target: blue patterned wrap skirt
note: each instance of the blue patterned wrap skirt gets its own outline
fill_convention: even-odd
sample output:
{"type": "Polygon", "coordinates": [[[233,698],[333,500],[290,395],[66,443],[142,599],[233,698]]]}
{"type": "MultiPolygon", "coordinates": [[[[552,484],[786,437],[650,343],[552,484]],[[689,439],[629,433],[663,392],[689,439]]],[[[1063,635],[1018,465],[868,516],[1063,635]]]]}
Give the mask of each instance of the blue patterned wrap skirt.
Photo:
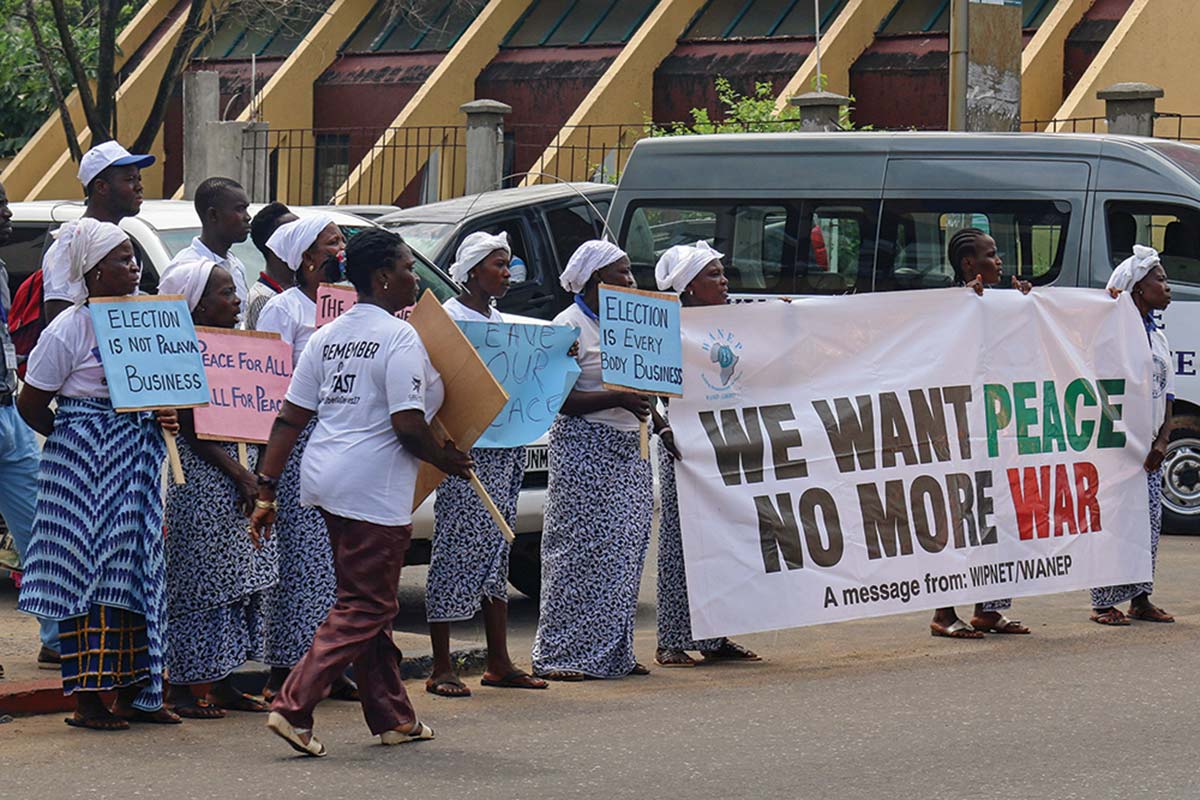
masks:
{"type": "Polygon", "coordinates": [[[542,573],[539,623],[532,653],[535,674],[573,670],[599,679],[626,676],[636,664],[633,647],[634,627],[640,581],[650,536],[653,506],[652,466],[640,456],[638,431],[623,431],[578,416],[559,415],[549,433],[549,478],[542,544],[542,573]]]}
{"type": "MultiPolygon", "coordinates": [[[[63,658],[64,688],[108,689],[146,681],[132,705],[149,712],[161,708],[166,616],[161,471],[166,449],[162,431],[152,413],[116,413],[107,399],[59,398],[53,433],[46,440],[39,471],[35,518],[18,607],[22,611],[51,620],[70,630],[94,626],[73,618],[97,618],[95,606],[122,609],[145,618],[145,669],[114,671],[76,685],[70,672],[82,669],[74,658],[63,658]]],[[[128,645],[141,649],[141,635],[99,636],[99,647],[89,654],[97,665],[113,662],[102,650],[128,645]]],[[[139,627],[126,619],[120,626],[122,630],[139,627]]]]}

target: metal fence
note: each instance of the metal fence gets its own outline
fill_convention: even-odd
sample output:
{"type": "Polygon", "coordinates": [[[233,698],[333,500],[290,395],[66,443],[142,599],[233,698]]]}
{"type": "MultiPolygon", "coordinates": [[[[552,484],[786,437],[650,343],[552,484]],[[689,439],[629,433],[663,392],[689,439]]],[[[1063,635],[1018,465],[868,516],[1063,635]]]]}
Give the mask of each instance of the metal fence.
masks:
{"type": "MultiPolygon", "coordinates": [[[[1200,115],[1193,115],[1168,112],[1155,112],[1153,134],[1157,138],[1188,142],[1200,140],[1200,115]]],[[[1021,121],[1021,130],[1025,132],[1055,132],[1101,134],[1108,132],[1107,117],[1078,117],[1076,118],[1048,119],[1043,120],[1035,119],[1021,121]]]]}

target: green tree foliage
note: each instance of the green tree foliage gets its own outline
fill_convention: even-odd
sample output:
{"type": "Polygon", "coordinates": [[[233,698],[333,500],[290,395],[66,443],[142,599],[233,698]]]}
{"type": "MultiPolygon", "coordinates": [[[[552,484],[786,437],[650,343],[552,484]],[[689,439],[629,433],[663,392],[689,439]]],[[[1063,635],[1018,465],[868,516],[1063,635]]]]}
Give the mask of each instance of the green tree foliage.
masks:
{"type": "MultiPolygon", "coordinates": [[[[26,14],[27,7],[24,0],[0,0],[0,84],[6,88],[0,102],[0,158],[14,155],[57,108],[52,82],[39,56],[26,14]]],[[[68,0],[63,4],[75,34],[75,44],[89,69],[89,77],[95,80],[99,31],[96,21],[99,3],[109,0],[68,0]]],[[[51,3],[34,0],[36,19],[54,71],[54,77],[66,94],[75,86],[54,27],[51,3]]],[[[117,24],[123,28],[146,0],[125,0],[118,3],[117,24]]]]}

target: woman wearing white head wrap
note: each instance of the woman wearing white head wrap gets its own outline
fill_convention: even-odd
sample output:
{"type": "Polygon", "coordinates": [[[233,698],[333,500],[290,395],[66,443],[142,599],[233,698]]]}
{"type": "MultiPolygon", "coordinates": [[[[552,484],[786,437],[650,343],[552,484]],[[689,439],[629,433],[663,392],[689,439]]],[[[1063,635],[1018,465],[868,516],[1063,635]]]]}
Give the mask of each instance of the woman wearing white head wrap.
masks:
{"type": "MultiPolygon", "coordinates": [[[[164,576],[160,472],[166,451],[161,429],[179,430],[174,409],[156,414],[118,413],[112,407],[89,308],[79,303],[58,314],[43,331],[29,359],[25,385],[18,400],[18,411],[31,428],[47,437],[39,467],[39,488],[32,534],[26,552],[20,610],[58,623],[64,693],[74,695],[77,708],[70,725],[97,730],[128,729],[130,721],[177,723],[180,718],[163,708],[162,685],[166,612],[162,591],[164,576]],[[117,699],[111,710],[100,700],[100,691],[117,691],[117,699]]],[[[84,282],[89,298],[122,297],[136,292],[140,273],[130,240],[117,226],[87,218],[65,225],[58,235],[75,279],[84,282]]]]}
{"type": "MultiPolygon", "coordinates": [[[[725,638],[694,640],[692,636],[675,475],[675,461],[680,457],[668,425],[658,430],[663,446],[659,448],[661,504],[657,580],[657,648],[654,661],[663,667],[691,667],[697,663],[686,651],[699,651],[707,661],[760,660],[754,652],[725,638]]],[[[728,283],[721,260],[723,256],[702,239],[693,245],[675,245],[663,253],[656,265],[656,279],[660,290],[678,292],[685,307],[723,305],[728,302],[728,283]]]]}
{"type": "Polygon", "coordinates": [[[600,367],[599,286],[635,287],[628,257],[609,241],[588,241],[572,255],[561,277],[562,286],[576,295],[572,304],[553,321],[580,329],[577,358],[581,372],[549,433],[549,481],[542,542],[541,612],[533,651],[534,674],[555,680],[581,680],[586,676],[610,678],[647,672],[633,657],[633,628],[639,582],[648,543],[653,504],[650,463],[640,457],[639,421],[652,415],[648,397],[604,389],[600,367]]]}
{"type": "MultiPolygon", "coordinates": [[[[1144,322],[1149,345],[1148,355],[1152,366],[1152,394],[1154,410],[1152,447],[1144,462],[1148,485],[1150,518],[1149,523],[1152,564],[1156,563],[1162,516],[1162,466],[1169,442],[1175,390],[1175,376],[1171,350],[1165,334],[1154,319],[1154,312],[1163,310],[1171,303],[1171,291],[1165,271],[1155,249],[1134,244],[1133,255],[1117,266],[1106,287],[1120,301],[1122,292],[1131,298],[1144,322]]],[[[1147,621],[1168,623],[1175,621],[1172,616],[1152,603],[1153,581],[1144,583],[1096,588],[1091,591],[1092,620],[1100,624],[1121,626],[1129,624],[1129,618],[1147,621]],[[1130,601],[1128,616],[1115,606],[1130,601]]]]}
{"type": "MultiPolygon", "coordinates": [[[[279,517],[275,528],[279,551],[279,582],[265,594],[267,625],[264,662],[273,667],[262,695],[271,699],[312,643],[314,633],[335,600],[336,584],[326,522],[316,508],[300,504],[300,479],[303,454],[316,423],[314,417],[300,435],[278,482],[279,517]]],[[[316,302],[319,283],[342,281],[341,260],[346,241],[337,225],[326,215],[314,215],[281,225],[268,239],[267,246],[296,274],[296,284],[266,301],[257,321],[256,330],[276,332],[291,346],[294,368],[316,328],[316,302]]],[[[350,683],[343,681],[335,685],[333,696],[349,699],[358,698],[350,683]]]]}
{"type": "MultiPolygon", "coordinates": [[[[166,702],[179,716],[201,719],[225,717],[224,709],[265,712],[268,706],[237,691],[229,676],[249,659],[263,659],[263,594],[278,576],[277,539],[267,540],[259,550],[245,532],[245,516],[252,510],[258,487],[253,472],[258,457],[258,448],[248,448],[248,466],[239,463],[236,443],[201,440],[196,435],[192,410],[181,410],[178,448],[187,482],[169,485],[166,496],[166,598],[170,615],[167,633],[166,661],[171,680],[166,702]],[[206,699],[197,700],[191,691],[196,684],[210,684],[206,699]]],[[[185,295],[195,325],[229,329],[237,327],[241,305],[232,273],[208,259],[179,262],[160,282],[160,293],[185,295]]]]}
{"type": "MultiPolygon", "coordinates": [[[[435,501],[435,528],[427,580],[426,607],[434,659],[432,674],[426,684],[427,691],[444,696],[466,697],[470,692],[457,676],[450,655],[450,623],[470,619],[483,609],[489,659],[483,680],[486,685],[539,689],[548,685],[516,668],[507,649],[507,581],[509,546],[466,479],[449,476],[439,487],[435,501]]],[[[492,305],[509,290],[511,250],[506,233],[473,232],[463,240],[450,271],[452,278],[464,286],[461,294],[444,302],[446,312],[455,320],[502,322],[502,316],[492,305]]],[[[525,447],[471,449],[476,474],[511,524],[515,524],[516,507],[525,467],[525,447]]]]}

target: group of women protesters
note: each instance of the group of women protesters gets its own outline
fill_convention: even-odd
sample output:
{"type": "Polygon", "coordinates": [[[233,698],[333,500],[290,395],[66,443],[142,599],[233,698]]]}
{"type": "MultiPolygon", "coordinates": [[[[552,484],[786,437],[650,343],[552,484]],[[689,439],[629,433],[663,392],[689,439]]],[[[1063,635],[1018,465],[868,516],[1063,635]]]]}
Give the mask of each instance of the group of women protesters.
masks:
{"type": "MultiPolygon", "coordinates": [[[[548,683],[646,674],[634,651],[634,624],[653,511],[652,464],[640,455],[639,426],[647,420],[659,438],[661,500],[657,584],[657,665],[690,668],[699,662],[758,661],[758,655],[728,639],[692,639],[674,468],[679,457],[666,412],[645,396],[604,389],[600,367],[599,286],[633,287],[630,259],[614,244],[596,239],[579,246],[560,277],[574,302],[553,321],[580,330],[574,353],[581,371],[549,433],[549,481],[542,542],[542,594],[530,673],[515,666],[506,643],[508,546],[470,484],[477,476],[512,525],[525,462],[524,448],[462,450],[429,427],[445,396],[442,381],[415,330],[396,313],[415,302],[419,286],[412,253],[397,234],[370,228],[347,242],[328,217],[292,218],[273,210],[273,232],[255,232],[293,277],[287,289],[276,280],[253,325],[277,334],[293,348],[293,379],[265,450],[240,460],[236,444],[199,440],[190,412],[116,413],[111,406],[86,301],[53,319],[33,352],[18,409],[29,425],[47,437],[20,608],[60,626],[63,689],[77,699],[70,725],[99,730],[223,717],[227,711],[268,712],[268,727],[301,754],[320,757],[327,751],[313,733],[313,710],[324,697],[361,700],[369,729],[386,745],[431,739],[435,732],[418,718],[401,680],[391,626],[398,609],[396,587],[412,533],[411,504],[420,459],[450,475],[438,490],[426,605],[435,662],[425,690],[448,698],[470,695],[449,658],[450,625],[483,613],[489,651],[483,685],[544,690],[548,683]],[[321,281],[349,281],[357,291],[357,305],[317,331],[316,292],[321,281]],[[239,692],[229,676],[248,659],[272,667],[262,700],[239,692]],[[160,492],[165,433],[177,440],[187,482],[160,492]],[[111,708],[99,695],[116,689],[111,708]]],[[[1128,293],[1147,322],[1148,354],[1154,365],[1157,438],[1145,462],[1152,505],[1148,531],[1157,552],[1159,474],[1171,413],[1172,387],[1166,342],[1150,316],[1171,301],[1169,287],[1155,251],[1139,247],[1109,281],[1113,294],[1128,293]]],[[[138,272],[129,238],[113,224],[82,218],[57,234],[90,298],[129,296],[137,290],[138,272]]],[[[477,233],[465,239],[450,272],[463,290],[444,307],[457,320],[500,320],[493,303],[508,291],[512,253],[506,236],[477,233]]],[[[233,329],[242,311],[233,275],[219,264],[201,258],[170,270],[160,291],[185,296],[195,324],[233,329]]],[[[685,307],[724,305],[729,299],[721,253],[701,242],[667,249],[655,267],[658,289],[678,293],[685,307]]],[[[1001,262],[987,233],[968,228],[953,237],[948,254],[962,284],[978,292],[1001,282],[1001,262]]],[[[949,608],[936,611],[932,633],[960,639],[1030,631],[1004,615],[1009,601],[978,605],[969,624],[949,608]]],[[[1094,590],[1092,619],[1106,625],[1129,624],[1118,604],[1131,602],[1129,617],[1165,623],[1172,618],[1149,601],[1152,584],[1094,590]]]]}

